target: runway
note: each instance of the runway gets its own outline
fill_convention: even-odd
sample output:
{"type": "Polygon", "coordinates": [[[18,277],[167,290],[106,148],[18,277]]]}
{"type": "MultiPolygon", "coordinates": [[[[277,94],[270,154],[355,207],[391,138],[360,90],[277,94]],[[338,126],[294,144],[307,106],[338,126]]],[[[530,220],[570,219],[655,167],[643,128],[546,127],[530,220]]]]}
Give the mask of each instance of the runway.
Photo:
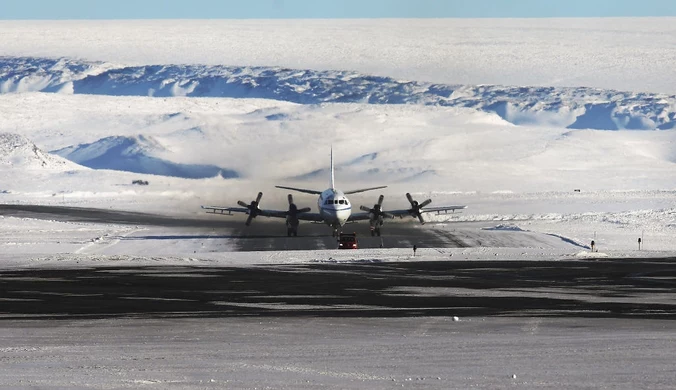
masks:
{"type": "MultiPolygon", "coordinates": [[[[8,317],[61,317],[160,316],[214,317],[252,315],[311,316],[482,316],[499,315],[668,318],[676,318],[676,307],[672,301],[676,268],[671,259],[626,259],[551,261],[454,261],[358,264],[339,264],[321,263],[240,268],[221,267],[141,266],[125,268],[98,267],[77,269],[5,271],[0,274],[4,313],[8,317]]],[[[274,220],[256,220],[251,227],[244,226],[243,219],[208,215],[198,218],[183,218],[115,210],[27,205],[0,205],[0,215],[61,221],[152,226],[151,230],[141,229],[139,235],[119,237],[120,244],[143,241],[164,245],[169,241],[214,238],[216,242],[230,242],[237,251],[280,251],[288,249],[336,249],[337,243],[328,226],[303,223],[300,237],[286,237],[284,223],[274,220]]],[[[349,224],[345,230],[357,232],[361,248],[409,248],[413,245],[430,248],[464,247],[469,245],[454,235],[452,230],[427,229],[413,223],[386,223],[382,237],[370,237],[368,224],[349,224]]],[[[520,233],[488,232],[492,234],[524,234],[520,233]]]]}
{"type": "MultiPolygon", "coordinates": [[[[672,323],[676,318],[676,264],[673,259],[598,259],[517,261],[504,259],[421,261],[360,261],[368,251],[354,251],[357,262],[332,262],[327,254],[347,251],[319,251],[318,259],[294,264],[241,265],[191,261],[192,249],[180,263],[166,264],[161,256],[139,265],[120,266],[127,256],[59,252],[58,261],[37,257],[20,267],[0,270],[0,338],[5,374],[0,376],[0,388],[136,388],[150,386],[175,389],[213,388],[352,389],[431,388],[435,389],[474,388],[490,389],[511,387],[573,389],[579,388],[668,389],[673,387],[674,336],[672,323]]],[[[336,244],[326,226],[303,224],[302,237],[287,238],[283,223],[255,223],[249,230],[240,218],[180,218],[109,210],[0,205],[0,215],[105,225],[104,231],[140,232],[135,236],[113,237],[122,253],[143,256],[138,241],[164,246],[180,240],[215,238],[215,242],[233,242],[236,250],[288,248],[294,245],[315,249],[336,244]],[[141,229],[122,229],[116,224],[140,225],[141,229]]],[[[435,248],[472,244],[467,237],[406,223],[386,224],[382,243],[408,247],[414,238],[435,248]]],[[[238,254],[228,251],[218,253],[224,257],[278,255],[274,253],[238,254]]],[[[527,234],[522,232],[487,231],[491,237],[527,234]]],[[[360,236],[367,235],[368,226],[352,225],[360,236]]],[[[379,245],[376,238],[364,237],[361,245],[379,245]]]]}
{"type": "MultiPolygon", "coordinates": [[[[116,224],[158,226],[176,229],[176,237],[213,237],[232,241],[237,251],[296,250],[337,249],[337,240],[332,235],[332,230],[324,224],[301,223],[298,237],[287,237],[284,221],[280,219],[258,217],[248,228],[244,223],[244,215],[228,216],[204,214],[198,218],[176,217],[145,213],[114,210],[57,206],[27,205],[0,205],[0,215],[24,218],[44,219],[68,222],[107,223],[116,224]]],[[[413,246],[433,248],[464,247],[470,246],[450,232],[421,229],[417,221],[410,219],[387,221],[383,228],[381,237],[371,237],[368,223],[364,221],[345,225],[343,231],[357,233],[360,248],[412,248],[413,246]]]]}
{"type": "Polygon", "coordinates": [[[451,316],[471,317],[502,316],[518,317],[617,318],[676,319],[675,285],[676,269],[672,259],[617,260],[434,262],[347,264],[316,263],[312,264],[235,267],[174,266],[100,267],[96,268],[8,270],[0,272],[0,295],[4,299],[0,319],[184,318],[263,317],[396,317],[451,316]]]}

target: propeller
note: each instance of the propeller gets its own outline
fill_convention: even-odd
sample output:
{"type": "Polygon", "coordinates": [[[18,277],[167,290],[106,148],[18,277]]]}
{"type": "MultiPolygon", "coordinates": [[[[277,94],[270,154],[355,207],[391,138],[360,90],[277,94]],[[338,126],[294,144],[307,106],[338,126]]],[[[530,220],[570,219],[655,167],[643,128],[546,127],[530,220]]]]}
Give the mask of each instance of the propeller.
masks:
{"type": "Polygon", "coordinates": [[[384,195],[380,195],[376,204],[374,204],[373,208],[369,208],[365,206],[360,206],[360,210],[368,212],[371,214],[371,222],[373,223],[380,220],[384,217],[389,218],[395,218],[392,214],[382,211],[382,204],[384,199],[384,195]]]}
{"type": "Polygon", "coordinates": [[[242,201],[238,201],[237,204],[248,209],[248,213],[249,215],[245,223],[246,226],[249,226],[254,218],[260,214],[261,212],[260,208],[258,207],[263,194],[259,192],[256,199],[252,201],[248,204],[242,201]]]}
{"type": "Polygon", "coordinates": [[[413,199],[410,193],[406,193],[406,196],[409,201],[411,205],[411,209],[408,210],[409,214],[413,216],[418,218],[423,225],[425,222],[422,216],[421,209],[432,202],[430,198],[425,201],[420,203],[413,199]]]}
{"type": "Polygon", "coordinates": [[[289,208],[286,214],[289,217],[296,219],[297,215],[301,213],[310,212],[311,208],[307,207],[299,209],[297,207],[293,201],[293,197],[290,193],[288,196],[289,208]]]}

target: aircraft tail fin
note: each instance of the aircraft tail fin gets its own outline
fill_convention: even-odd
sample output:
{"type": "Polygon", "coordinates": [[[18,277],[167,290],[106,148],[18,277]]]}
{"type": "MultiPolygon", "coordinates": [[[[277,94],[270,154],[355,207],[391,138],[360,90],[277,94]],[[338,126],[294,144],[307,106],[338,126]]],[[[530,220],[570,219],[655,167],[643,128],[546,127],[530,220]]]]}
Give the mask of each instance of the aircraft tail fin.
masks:
{"type": "Polygon", "coordinates": [[[334,171],[333,156],[332,150],[332,146],[331,145],[330,164],[330,187],[331,189],[335,189],[334,171]]]}

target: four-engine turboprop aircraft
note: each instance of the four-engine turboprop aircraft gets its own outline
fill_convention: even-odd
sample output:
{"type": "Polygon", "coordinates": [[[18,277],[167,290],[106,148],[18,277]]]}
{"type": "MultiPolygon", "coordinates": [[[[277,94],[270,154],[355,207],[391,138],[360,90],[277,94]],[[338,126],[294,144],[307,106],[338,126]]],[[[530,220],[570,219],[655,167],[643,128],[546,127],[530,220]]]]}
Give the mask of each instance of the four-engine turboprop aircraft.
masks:
{"type": "Polygon", "coordinates": [[[418,218],[423,225],[425,222],[421,214],[428,212],[446,212],[466,208],[466,206],[445,206],[430,208],[423,208],[431,203],[430,199],[418,204],[408,192],[406,196],[411,205],[410,209],[383,211],[382,206],[384,196],[380,195],[377,203],[371,208],[360,206],[362,213],[352,213],[352,205],[346,195],[386,188],[387,186],[372,187],[343,192],[335,188],[332,149],[331,151],[330,174],[330,188],[322,191],[283,186],[275,187],[305,193],[319,195],[317,202],[319,213],[310,213],[311,209],[307,207],[299,209],[293,202],[292,194],[288,194],[289,209],[285,211],[260,209],[259,205],[263,194],[259,192],[257,198],[249,204],[241,201],[236,202],[242,207],[201,206],[209,213],[231,215],[234,211],[248,214],[246,225],[250,225],[253,219],[258,216],[286,218],[287,236],[297,236],[299,222],[300,220],[324,223],[333,228],[333,233],[336,237],[343,226],[348,222],[363,220],[369,220],[372,236],[381,236],[381,228],[385,218],[403,217],[407,215],[418,218]]]}

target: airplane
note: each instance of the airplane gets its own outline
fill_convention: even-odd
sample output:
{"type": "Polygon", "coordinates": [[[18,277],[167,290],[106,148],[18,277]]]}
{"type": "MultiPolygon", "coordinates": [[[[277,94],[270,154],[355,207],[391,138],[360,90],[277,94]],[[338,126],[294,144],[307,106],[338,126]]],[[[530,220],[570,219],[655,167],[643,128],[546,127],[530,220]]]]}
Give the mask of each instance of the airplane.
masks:
{"type": "Polygon", "coordinates": [[[360,206],[361,213],[352,213],[352,205],[346,195],[386,188],[388,186],[381,186],[358,189],[344,192],[336,189],[334,172],[333,155],[331,147],[329,188],[323,191],[284,186],[274,186],[277,188],[290,190],[308,194],[319,195],[317,202],[319,213],[311,213],[310,207],[298,208],[294,202],[291,193],[287,197],[289,205],[288,211],[260,209],[259,205],[263,195],[260,191],[256,198],[248,204],[242,201],[237,202],[240,207],[200,206],[208,213],[230,215],[234,212],[249,214],[244,225],[249,226],[254,218],[258,216],[286,218],[287,236],[297,236],[299,223],[301,220],[317,223],[324,223],[333,229],[333,236],[338,236],[345,223],[369,219],[371,236],[380,236],[385,217],[391,220],[397,216],[401,218],[408,215],[418,219],[423,224],[425,223],[422,214],[430,212],[447,212],[466,208],[466,206],[443,206],[431,208],[424,208],[432,202],[430,198],[421,203],[415,201],[409,192],[406,196],[411,205],[410,209],[383,211],[382,205],[384,200],[384,195],[380,195],[376,204],[371,208],[360,206]]]}

